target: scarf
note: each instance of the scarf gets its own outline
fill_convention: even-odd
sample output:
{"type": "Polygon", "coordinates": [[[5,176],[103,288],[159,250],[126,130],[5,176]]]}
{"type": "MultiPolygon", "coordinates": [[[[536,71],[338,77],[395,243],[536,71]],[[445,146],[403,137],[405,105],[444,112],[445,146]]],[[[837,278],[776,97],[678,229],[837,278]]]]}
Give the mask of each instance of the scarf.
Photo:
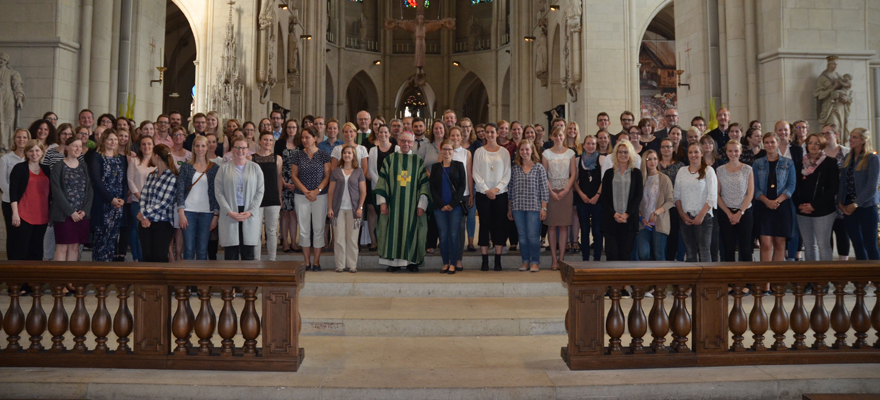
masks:
{"type": "Polygon", "coordinates": [[[802,173],[804,177],[808,176],[813,173],[818,166],[825,160],[826,156],[824,150],[820,152],[819,156],[815,162],[810,159],[809,154],[805,155],[803,159],[803,164],[802,173]]]}
{"type": "Polygon", "coordinates": [[[591,154],[583,153],[581,157],[581,161],[584,169],[590,171],[597,167],[599,154],[598,151],[591,154]]]}

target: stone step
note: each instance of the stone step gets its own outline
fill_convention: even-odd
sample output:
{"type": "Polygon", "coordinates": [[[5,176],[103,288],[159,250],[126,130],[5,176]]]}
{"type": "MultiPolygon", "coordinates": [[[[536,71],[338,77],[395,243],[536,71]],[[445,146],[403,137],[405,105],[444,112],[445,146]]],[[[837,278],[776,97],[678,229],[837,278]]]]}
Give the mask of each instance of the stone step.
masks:
{"type": "Polygon", "coordinates": [[[565,333],[564,318],[569,303],[566,297],[490,298],[471,297],[459,298],[436,298],[364,297],[356,299],[349,297],[301,297],[300,302],[302,321],[302,335],[341,336],[413,337],[480,336],[512,336],[557,335],[565,333]]]}
{"type": "Polygon", "coordinates": [[[307,350],[299,372],[183,371],[106,369],[0,368],[0,398],[177,399],[315,399],[544,399],[548,400],[587,399],[777,400],[799,400],[804,393],[880,393],[880,364],[764,366],[642,369],[597,371],[569,371],[560,357],[560,348],[568,343],[564,335],[534,337],[450,337],[446,338],[368,337],[334,337],[302,336],[299,344],[307,350]]]}
{"type": "Polygon", "coordinates": [[[559,273],[548,269],[535,273],[507,270],[498,272],[494,271],[465,270],[452,275],[436,273],[439,269],[426,269],[418,273],[401,272],[395,273],[373,270],[363,270],[356,273],[335,273],[332,269],[319,272],[307,272],[305,288],[300,293],[304,296],[336,296],[379,297],[422,297],[426,298],[447,297],[534,297],[567,296],[567,289],[563,286],[559,273]]]}

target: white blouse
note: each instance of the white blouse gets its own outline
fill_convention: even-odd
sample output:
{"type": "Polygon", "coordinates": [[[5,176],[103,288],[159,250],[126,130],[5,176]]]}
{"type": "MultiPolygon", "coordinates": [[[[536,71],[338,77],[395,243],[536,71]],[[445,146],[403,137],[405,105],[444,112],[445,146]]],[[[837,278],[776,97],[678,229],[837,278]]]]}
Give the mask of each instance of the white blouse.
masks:
{"type": "MultiPolygon", "coordinates": [[[[378,182],[379,177],[378,164],[378,145],[371,148],[368,153],[369,161],[368,170],[371,186],[374,190],[378,182]]],[[[394,145],[394,152],[399,152],[399,146],[394,145]]]]}
{"type": "Polygon", "coordinates": [[[561,154],[555,154],[550,148],[542,153],[543,157],[547,161],[549,168],[547,172],[551,190],[560,190],[564,189],[570,178],[570,171],[571,159],[576,155],[574,151],[570,149],[566,149],[566,151],[561,154]]]}
{"type": "Polygon", "coordinates": [[[453,155],[453,160],[461,162],[465,167],[465,173],[466,183],[463,196],[469,196],[470,194],[469,188],[470,184],[467,168],[467,160],[469,152],[465,147],[460,147],[454,150],[453,155]]]}
{"type": "Polygon", "coordinates": [[[476,151],[476,153],[473,158],[473,177],[475,184],[475,191],[484,194],[489,190],[497,188],[499,190],[498,194],[506,193],[511,174],[511,164],[509,152],[503,146],[494,152],[488,152],[484,146],[476,151]]]}
{"type": "Polygon", "coordinates": [[[681,201],[682,211],[692,216],[696,215],[703,209],[704,205],[708,203],[710,207],[708,215],[713,216],[713,209],[717,207],[718,186],[717,179],[714,169],[710,167],[706,167],[706,173],[704,179],[698,179],[699,173],[690,173],[689,167],[684,166],[678,172],[674,186],[674,201],[681,201]]]}

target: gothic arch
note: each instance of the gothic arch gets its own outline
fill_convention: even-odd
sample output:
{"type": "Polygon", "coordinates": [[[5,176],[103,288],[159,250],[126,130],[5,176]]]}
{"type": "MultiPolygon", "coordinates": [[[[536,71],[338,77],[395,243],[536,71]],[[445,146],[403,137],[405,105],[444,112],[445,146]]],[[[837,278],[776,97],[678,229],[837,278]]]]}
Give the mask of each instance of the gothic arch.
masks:
{"type": "Polygon", "coordinates": [[[187,6],[187,1],[181,0],[169,0],[177,6],[184,15],[190,26],[195,38],[196,49],[197,55],[199,50],[203,47],[201,41],[203,38],[203,33],[201,29],[199,29],[199,25],[193,21],[196,21],[195,14],[191,12],[187,6]]]}
{"type": "MultiPolygon", "coordinates": [[[[404,99],[404,96],[409,88],[413,85],[413,76],[410,76],[402,82],[397,91],[393,105],[395,114],[396,117],[401,110],[397,109],[404,99]]],[[[421,88],[425,101],[427,104],[429,117],[433,113],[436,100],[436,96],[435,92],[430,84],[426,82],[421,88]]]]}
{"type": "Polygon", "coordinates": [[[550,78],[551,102],[550,108],[566,103],[567,99],[566,90],[562,83],[562,79],[564,68],[562,61],[562,35],[560,26],[558,23],[554,29],[550,58],[549,72],[550,78]]]}
{"type": "Polygon", "coordinates": [[[346,93],[346,110],[345,115],[348,121],[356,121],[357,112],[361,110],[367,110],[373,115],[377,115],[380,108],[378,91],[373,81],[365,71],[363,70],[354,75],[349,84],[346,93]]]}
{"type": "MultiPolygon", "coordinates": [[[[637,38],[641,41],[641,39],[645,34],[649,26],[658,16],[662,12],[669,6],[674,6],[674,0],[659,0],[651,7],[649,6],[650,11],[645,19],[639,22],[638,34],[637,38]]],[[[672,29],[674,34],[674,19],[673,22],[672,29]]]]}
{"type": "Polygon", "coordinates": [[[473,72],[468,72],[459,84],[454,100],[455,109],[460,118],[467,117],[471,119],[475,124],[488,121],[488,107],[489,99],[488,92],[482,80],[473,72]]]}

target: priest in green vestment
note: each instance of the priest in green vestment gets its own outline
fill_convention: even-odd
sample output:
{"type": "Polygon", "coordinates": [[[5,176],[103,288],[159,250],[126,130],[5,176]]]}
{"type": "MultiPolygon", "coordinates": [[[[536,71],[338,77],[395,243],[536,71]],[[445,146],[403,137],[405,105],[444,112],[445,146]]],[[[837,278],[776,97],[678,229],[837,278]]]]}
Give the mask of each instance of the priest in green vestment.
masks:
{"type": "Polygon", "coordinates": [[[405,132],[398,137],[399,153],[394,153],[386,157],[380,170],[377,185],[373,192],[376,196],[376,203],[381,208],[377,227],[379,263],[388,266],[387,271],[394,272],[404,267],[413,272],[418,272],[418,265],[424,261],[427,229],[427,216],[425,212],[429,207],[430,192],[428,175],[422,159],[411,151],[414,139],[411,133],[405,132]]]}

